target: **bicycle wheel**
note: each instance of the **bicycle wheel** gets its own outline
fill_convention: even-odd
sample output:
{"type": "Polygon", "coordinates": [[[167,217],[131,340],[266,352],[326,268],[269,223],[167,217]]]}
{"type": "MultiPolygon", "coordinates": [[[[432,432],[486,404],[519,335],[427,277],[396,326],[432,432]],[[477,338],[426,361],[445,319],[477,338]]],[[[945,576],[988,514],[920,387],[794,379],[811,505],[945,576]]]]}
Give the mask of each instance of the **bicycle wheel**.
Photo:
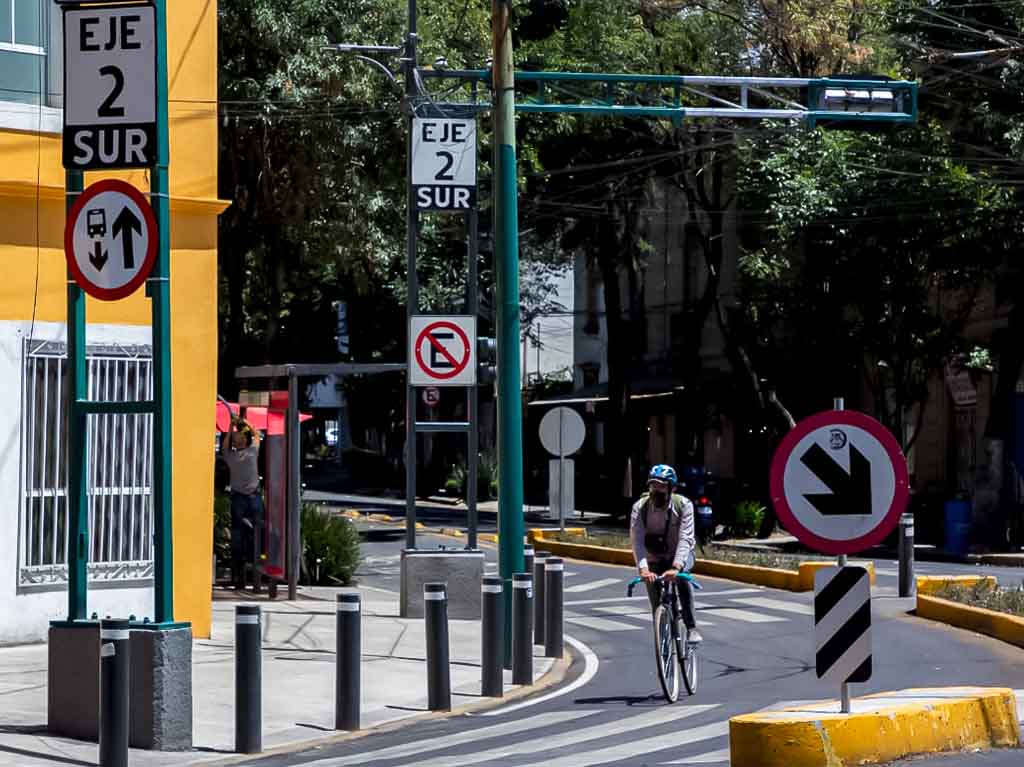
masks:
{"type": "Polygon", "coordinates": [[[697,646],[688,641],[688,629],[682,625],[682,642],[683,652],[679,659],[679,664],[682,674],[683,679],[687,692],[691,695],[695,694],[698,683],[698,669],[697,646]]]}
{"type": "Polygon", "coordinates": [[[672,625],[673,620],[672,613],[666,605],[662,604],[658,606],[654,616],[654,632],[656,661],[660,682],[665,696],[669,703],[673,703],[678,699],[679,689],[679,665],[677,661],[676,643],[673,636],[672,625]]]}

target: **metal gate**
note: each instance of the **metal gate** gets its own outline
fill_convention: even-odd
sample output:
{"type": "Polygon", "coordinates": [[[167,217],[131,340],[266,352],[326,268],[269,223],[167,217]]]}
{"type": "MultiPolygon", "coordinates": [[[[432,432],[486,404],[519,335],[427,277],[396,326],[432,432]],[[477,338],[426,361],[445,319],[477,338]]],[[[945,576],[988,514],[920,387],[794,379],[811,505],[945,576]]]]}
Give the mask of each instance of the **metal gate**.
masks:
{"type": "MultiPolygon", "coordinates": [[[[19,532],[19,586],[66,582],[68,575],[67,438],[68,386],[66,344],[25,340],[23,359],[21,442],[22,487],[19,532]]],[[[89,577],[93,580],[133,580],[153,577],[152,414],[109,414],[88,417],[89,481],[89,577]]],[[[94,345],[87,347],[89,399],[103,401],[153,399],[152,350],[150,346],[94,345]]]]}

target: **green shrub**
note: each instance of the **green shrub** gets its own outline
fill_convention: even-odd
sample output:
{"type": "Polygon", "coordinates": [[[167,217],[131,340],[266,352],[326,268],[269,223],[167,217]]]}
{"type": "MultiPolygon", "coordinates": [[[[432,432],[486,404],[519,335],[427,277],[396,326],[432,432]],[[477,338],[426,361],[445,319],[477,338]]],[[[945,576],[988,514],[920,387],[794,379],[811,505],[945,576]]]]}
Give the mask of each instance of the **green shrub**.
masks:
{"type": "Polygon", "coordinates": [[[216,558],[219,563],[226,564],[231,561],[231,511],[230,496],[217,493],[214,497],[214,528],[213,545],[216,558]]]}
{"type": "MultiPolygon", "coordinates": [[[[477,501],[485,501],[497,497],[497,461],[492,457],[482,453],[479,456],[477,471],[477,501]]],[[[450,495],[465,499],[467,495],[468,481],[468,469],[465,462],[461,461],[452,466],[444,486],[445,492],[450,495]]]]}
{"type": "Polygon", "coordinates": [[[311,503],[304,503],[301,512],[301,526],[303,542],[303,579],[305,583],[317,585],[349,585],[361,559],[359,535],[353,523],[344,517],[333,515],[311,503]]]}
{"type": "Polygon", "coordinates": [[[740,537],[753,537],[758,534],[766,511],[765,507],[757,501],[749,500],[738,503],[735,508],[734,522],[732,528],[732,535],[740,537]]]}

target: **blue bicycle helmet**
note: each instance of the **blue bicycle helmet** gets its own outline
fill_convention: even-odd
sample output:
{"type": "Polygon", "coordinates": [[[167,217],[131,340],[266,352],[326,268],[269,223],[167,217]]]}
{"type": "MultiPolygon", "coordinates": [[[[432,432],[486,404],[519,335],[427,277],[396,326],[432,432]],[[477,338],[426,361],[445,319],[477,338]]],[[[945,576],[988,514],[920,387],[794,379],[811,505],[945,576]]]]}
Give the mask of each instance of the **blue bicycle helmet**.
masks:
{"type": "Polygon", "coordinates": [[[657,480],[667,482],[674,487],[678,482],[676,473],[672,466],[663,464],[659,464],[652,467],[648,476],[648,480],[657,480]]]}

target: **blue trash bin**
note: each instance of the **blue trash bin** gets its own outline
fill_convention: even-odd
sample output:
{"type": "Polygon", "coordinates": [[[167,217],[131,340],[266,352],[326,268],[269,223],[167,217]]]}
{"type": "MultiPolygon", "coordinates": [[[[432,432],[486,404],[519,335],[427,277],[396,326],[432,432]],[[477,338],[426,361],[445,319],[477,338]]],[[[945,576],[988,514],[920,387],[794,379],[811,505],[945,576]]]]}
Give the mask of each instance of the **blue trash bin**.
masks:
{"type": "Polygon", "coordinates": [[[970,540],[972,510],[970,501],[965,499],[953,499],[945,502],[945,527],[944,548],[948,553],[963,555],[967,553],[970,540]]]}

